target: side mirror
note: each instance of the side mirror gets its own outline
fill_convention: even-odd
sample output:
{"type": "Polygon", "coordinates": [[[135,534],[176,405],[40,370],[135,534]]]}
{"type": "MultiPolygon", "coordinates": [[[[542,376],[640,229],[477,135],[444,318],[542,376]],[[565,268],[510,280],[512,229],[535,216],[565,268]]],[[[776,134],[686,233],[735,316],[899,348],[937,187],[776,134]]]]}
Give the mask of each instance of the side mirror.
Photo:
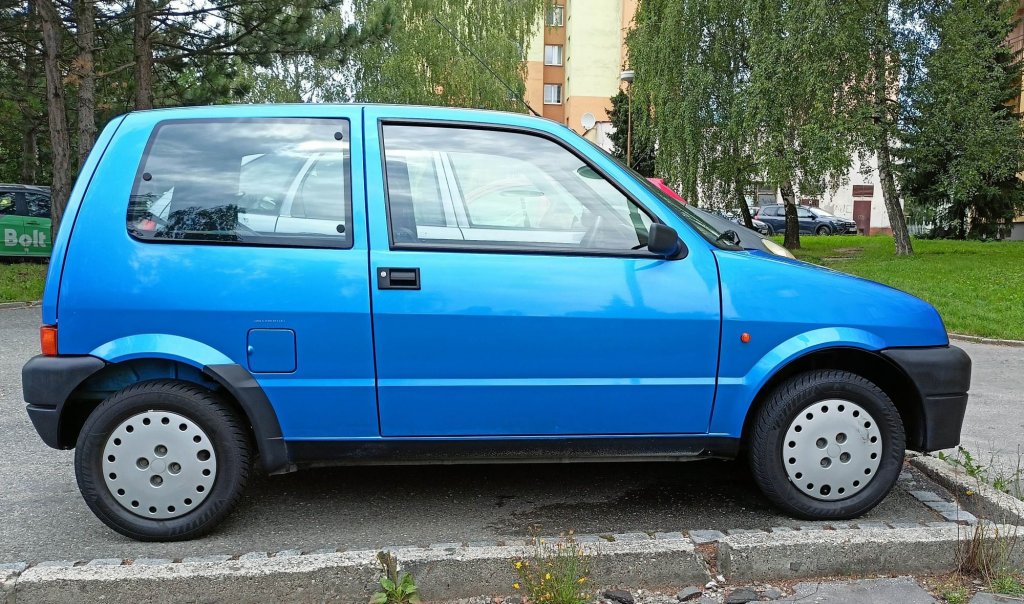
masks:
{"type": "Polygon", "coordinates": [[[680,239],[677,232],[673,228],[663,224],[657,223],[652,223],[649,230],[647,247],[650,252],[669,260],[679,259],[685,257],[687,253],[687,249],[684,243],[680,239]]]}

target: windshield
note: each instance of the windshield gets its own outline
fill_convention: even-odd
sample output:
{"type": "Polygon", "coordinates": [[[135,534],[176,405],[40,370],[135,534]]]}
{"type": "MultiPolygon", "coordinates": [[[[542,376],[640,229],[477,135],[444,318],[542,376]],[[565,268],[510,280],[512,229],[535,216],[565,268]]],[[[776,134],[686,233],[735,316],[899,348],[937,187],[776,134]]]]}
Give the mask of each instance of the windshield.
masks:
{"type": "Polygon", "coordinates": [[[718,248],[734,250],[741,248],[720,239],[723,232],[701,216],[688,205],[675,200],[649,181],[643,176],[591,141],[582,138],[589,144],[628,172],[649,191],[658,197],[673,213],[686,222],[703,237],[718,248]]]}
{"type": "Polygon", "coordinates": [[[812,208],[808,208],[812,213],[819,217],[834,218],[835,216],[825,211],[814,207],[810,207],[812,208]]]}

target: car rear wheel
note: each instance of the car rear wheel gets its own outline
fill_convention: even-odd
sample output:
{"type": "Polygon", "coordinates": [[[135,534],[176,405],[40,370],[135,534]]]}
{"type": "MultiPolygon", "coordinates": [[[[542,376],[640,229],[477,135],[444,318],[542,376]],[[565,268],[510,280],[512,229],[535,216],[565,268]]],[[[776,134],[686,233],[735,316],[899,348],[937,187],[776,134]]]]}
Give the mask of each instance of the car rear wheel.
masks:
{"type": "Polygon", "coordinates": [[[774,236],[775,232],[773,228],[769,223],[766,228],[767,230],[767,236],[774,236]]]}
{"type": "Polygon", "coordinates": [[[831,235],[832,231],[827,225],[822,225],[816,228],[816,234],[820,236],[831,235]]]}
{"type": "Polygon", "coordinates": [[[251,446],[247,429],[235,412],[210,391],[190,383],[168,380],[153,380],[132,385],[111,395],[89,416],[78,438],[75,459],[76,474],[81,494],[95,515],[112,529],[131,538],[144,541],[171,541],[195,538],[211,530],[232,510],[244,490],[251,468],[251,446]]]}
{"type": "Polygon", "coordinates": [[[858,375],[838,370],[818,370],[797,375],[781,384],[762,407],[751,429],[749,455],[755,481],[770,500],[792,516],[810,519],[850,519],[866,513],[885,498],[894,485],[902,468],[905,449],[905,435],[900,415],[886,394],[873,383],[858,375]]]}

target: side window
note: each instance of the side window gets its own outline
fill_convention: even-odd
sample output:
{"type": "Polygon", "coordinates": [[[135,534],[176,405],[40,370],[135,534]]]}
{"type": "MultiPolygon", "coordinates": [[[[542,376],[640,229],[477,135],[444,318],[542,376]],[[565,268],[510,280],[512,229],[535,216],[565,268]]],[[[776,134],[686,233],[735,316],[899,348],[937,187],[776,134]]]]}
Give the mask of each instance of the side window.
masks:
{"type": "Polygon", "coordinates": [[[798,218],[805,219],[813,218],[813,214],[809,210],[802,208],[798,208],[797,211],[798,218]]]}
{"type": "Polygon", "coordinates": [[[14,193],[0,191],[0,215],[14,215],[17,213],[15,195],[14,193]]]}
{"type": "Polygon", "coordinates": [[[492,246],[542,249],[626,252],[643,248],[653,218],[569,150],[548,139],[524,133],[467,128],[395,125],[384,125],[383,141],[386,164],[390,226],[394,245],[443,242],[463,247],[483,248],[492,246]],[[424,181],[432,185],[413,186],[416,158],[432,154],[438,157],[445,170],[455,224],[438,222],[444,210],[428,213],[421,208],[433,208],[446,197],[436,195],[434,171],[424,181]],[[427,228],[439,224],[458,227],[446,229],[427,228]]]}
{"type": "Polygon", "coordinates": [[[349,122],[341,119],[267,119],[165,121],[157,126],[148,145],[132,191],[127,214],[127,228],[135,238],[145,241],[183,240],[193,242],[324,247],[349,247],[351,206],[349,122]]]}
{"type": "Polygon", "coordinates": [[[51,218],[50,197],[44,194],[38,193],[25,193],[25,200],[29,217],[44,218],[51,218]]]}

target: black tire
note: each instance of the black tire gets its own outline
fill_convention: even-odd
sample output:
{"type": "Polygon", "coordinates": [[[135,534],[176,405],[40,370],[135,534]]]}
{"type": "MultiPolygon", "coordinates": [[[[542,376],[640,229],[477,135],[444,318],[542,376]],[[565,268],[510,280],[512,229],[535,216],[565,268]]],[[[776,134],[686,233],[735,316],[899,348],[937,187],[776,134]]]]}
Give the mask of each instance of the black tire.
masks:
{"type": "Polygon", "coordinates": [[[832,520],[856,518],[871,510],[888,495],[902,470],[905,451],[905,434],[900,414],[886,394],[869,380],[849,372],[837,370],[816,370],[794,376],[777,387],[757,414],[750,432],[749,459],[755,481],[768,499],[791,516],[815,520],[832,520]],[[787,431],[794,420],[812,405],[830,399],[840,399],[855,403],[873,416],[882,441],[879,465],[869,482],[860,490],[845,499],[826,501],[807,495],[791,481],[784,466],[783,453],[787,431]]]}
{"type": "Polygon", "coordinates": [[[767,226],[767,236],[774,236],[775,234],[774,228],[769,224],[767,226]]]}
{"type": "Polygon", "coordinates": [[[827,236],[832,234],[831,228],[825,225],[821,225],[815,231],[817,235],[822,236],[827,236]]]}
{"type": "Polygon", "coordinates": [[[116,392],[103,401],[86,420],[77,441],[75,460],[76,477],[82,496],[93,513],[108,526],[121,534],[140,541],[175,541],[193,539],[210,531],[235,507],[245,489],[251,469],[252,448],[247,427],[233,410],[210,391],[192,383],[170,380],[152,380],[138,383],[116,392]],[[145,518],[130,511],[118,502],[105,484],[102,464],[105,445],[112,432],[124,421],[138,414],[151,411],[164,411],[178,414],[191,420],[209,436],[216,458],[216,475],[205,499],[185,514],[174,518],[158,519],[145,518]]]}

